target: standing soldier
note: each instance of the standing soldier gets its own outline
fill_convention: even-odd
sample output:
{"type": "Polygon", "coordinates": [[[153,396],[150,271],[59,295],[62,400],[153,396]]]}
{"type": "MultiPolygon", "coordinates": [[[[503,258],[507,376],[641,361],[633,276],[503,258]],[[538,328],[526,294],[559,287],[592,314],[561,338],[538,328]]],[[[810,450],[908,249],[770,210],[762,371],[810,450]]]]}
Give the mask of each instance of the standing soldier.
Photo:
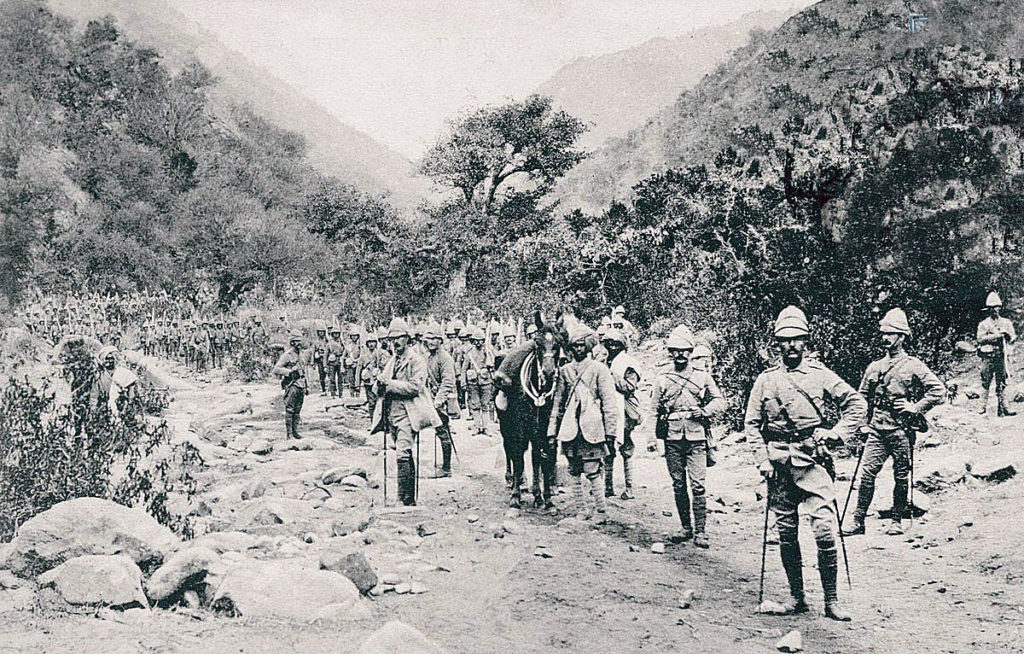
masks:
{"type": "Polygon", "coordinates": [[[750,438],[762,438],[766,445],[765,458],[758,467],[768,482],[768,505],[777,517],[780,554],[789,584],[790,598],[772,613],[788,614],[805,613],[808,609],[804,595],[801,551],[798,539],[799,507],[801,503],[810,516],[817,547],[819,572],[824,592],[826,617],[846,622],[851,618],[840,606],[837,596],[838,558],[835,529],[837,514],[827,444],[851,436],[864,421],[867,408],[864,398],[840,377],[820,363],[804,356],[809,330],[806,317],[800,309],[790,306],[781,311],[775,323],[774,335],[781,353],[782,364],[768,369],[758,376],[751,391],[745,415],[745,427],[750,438]],[[823,408],[826,402],[833,402],[840,410],[839,422],[830,430],[824,427],[823,408]]]}
{"type": "Polygon", "coordinates": [[[328,386],[331,397],[341,397],[342,381],[342,372],[343,368],[342,363],[344,356],[344,345],[341,340],[341,329],[337,326],[332,326],[330,332],[330,339],[327,344],[327,362],[328,386]]]}
{"type": "Polygon", "coordinates": [[[998,403],[997,416],[1014,416],[1016,412],[1009,410],[1006,405],[1004,396],[1007,376],[1007,357],[1011,344],[1015,342],[1016,336],[1012,321],[1000,316],[1002,304],[1000,296],[994,291],[989,293],[985,304],[990,315],[978,325],[977,332],[978,350],[981,361],[981,378],[985,393],[984,400],[980,413],[986,414],[992,381],[995,377],[996,394],[998,403]]]}
{"type": "Polygon", "coordinates": [[[457,318],[450,321],[447,328],[447,342],[445,344],[453,358],[456,372],[456,396],[461,407],[466,407],[466,402],[465,389],[461,373],[464,353],[463,344],[461,337],[461,333],[465,330],[465,326],[460,319],[457,318]]]}
{"type": "Polygon", "coordinates": [[[865,534],[864,521],[874,493],[875,479],[888,457],[892,456],[894,477],[892,521],[886,533],[892,535],[903,534],[901,520],[907,508],[909,475],[912,467],[913,451],[917,431],[923,431],[924,417],[928,410],[944,402],[945,386],[922,361],[907,354],[904,349],[905,342],[911,335],[908,319],[902,309],[896,308],[889,311],[880,322],[881,336],[887,351],[885,356],[869,365],[862,380],[859,391],[868,401],[868,434],[862,455],[863,467],[857,504],[851,525],[843,529],[844,535],[865,534]]]}
{"type": "Polygon", "coordinates": [[[358,375],[363,386],[366,397],[366,403],[371,413],[373,412],[377,398],[374,387],[376,379],[386,363],[386,358],[382,358],[382,353],[386,356],[386,352],[378,349],[378,335],[372,330],[367,330],[365,341],[365,347],[359,361],[359,370],[358,375]]]}
{"type": "MultiPolygon", "coordinates": [[[[618,394],[617,403],[617,416],[619,452],[622,455],[625,487],[620,499],[628,500],[633,498],[633,480],[631,459],[635,450],[632,435],[634,428],[640,424],[642,417],[637,393],[641,379],[641,369],[638,363],[626,352],[627,346],[625,337],[617,330],[612,328],[605,333],[603,342],[608,355],[610,370],[613,376],[618,394]]],[[[614,497],[614,480],[615,442],[608,443],[609,453],[605,461],[605,497],[614,497]]]]}
{"type": "Polygon", "coordinates": [[[693,335],[688,327],[680,325],[671,332],[666,345],[674,370],[658,375],[652,397],[657,418],[656,436],[664,441],[665,460],[673,485],[673,492],[682,530],[681,536],[676,540],[683,542],[693,539],[695,547],[709,548],[705,531],[707,510],[705,484],[710,432],[710,418],[727,409],[727,403],[713,377],[706,371],[695,369],[689,361],[695,346],[693,335]],[[692,504],[689,494],[692,490],[692,504]]]}
{"type": "Polygon", "coordinates": [[[305,371],[308,364],[308,360],[302,351],[302,334],[296,330],[291,332],[289,339],[289,348],[284,351],[278,360],[273,370],[274,374],[281,376],[281,384],[284,391],[286,437],[292,439],[299,439],[298,426],[307,386],[305,371]]]}
{"type": "MultiPolygon", "coordinates": [[[[343,372],[342,389],[347,388],[352,397],[358,397],[359,393],[359,384],[356,376],[359,360],[361,356],[360,333],[360,329],[358,325],[353,323],[349,328],[348,333],[348,341],[345,345],[343,359],[343,372]]],[[[338,396],[344,397],[343,389],[338,396]]]]}
{"type": "Polygon", "coordinates": [[[387,447],[396,451],[398,474],[398,491],[400,500],[405,506],[416,505],[416,467],[413,457],[413,443],[422,429],[441,426],[441,421],[432,405],[426,383],[427,369],[425,360],[408,348],[411,332],[405,320],[393,317],[388,329],[388,336],[394,350],[394,355],[377,378],[377,391],[384,399],[380,420],[388,435],[387,447]]]}
{"type": "Polygon", "coordinates": [[[489,402],[492,387],[491,372],[494,367],[485,344],[485,338],[481,329],[475,326],[466,328],[470,333],[471,348],[465,353],[462,371],[462,375],[465,381],[467,397],[467,402],[474,415],[474,423],[477,434],[487,434],[490,419],[489,402]]]}
{"type": "Polygon", "coordinates": [[[607,366],[589,357],[597,336],[585,324],[579,323],[570,328],[568,347],[573,359],[559,368],[553,401],[553,407],[547,430],[548,437],[558,439],[568,460],[569,473],[572,478],[577,517],[583,521],[590,518],[584,498],[582,476],[586,474],[590,494],[593,500],[593,512],[598,523],[604,523],[605,497],[600,487],[603,462],[607,454],[607,443],[614,440],[617,431],[615,382],[607,366]]]}
{"type": "Polygon", "coordinates": [[[436,434],[441,443],[442,455],[441,470],[435,470],[432,476],[439,477],[451,477],[452,440],[450,426],[451,418],[458,418],[459,407],[455,393],[455,370],[453,358],[442,346],[441,328],[439,324],[432,322],[425,326],[423,333],[428,354],[426,361],[427,369],[426,383],[441,423],[436,430],[436,434]]]}
{"type": "Polygon", "coordinates": [[[318,323],[316,331],[316,338],[313,344],[313,352],[312,359],[317,372],[318,379],[321,390],[321,396],[327,396],[327,349],[328,345],[326,324],[318,323]]]}

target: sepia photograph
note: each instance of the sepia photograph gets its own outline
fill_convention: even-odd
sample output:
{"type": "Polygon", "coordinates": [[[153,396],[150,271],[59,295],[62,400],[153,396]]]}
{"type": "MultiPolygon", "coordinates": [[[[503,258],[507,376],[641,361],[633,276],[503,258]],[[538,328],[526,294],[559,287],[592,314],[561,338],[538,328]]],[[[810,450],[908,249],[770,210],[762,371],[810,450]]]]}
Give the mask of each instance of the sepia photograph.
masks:
{"type": "Polygon", "coordinates": [[[1024,654],[1024,358],[1015,351],[1024,308],[1024,0],[0,0],[0,653],[619,653],[1024,654]]]}

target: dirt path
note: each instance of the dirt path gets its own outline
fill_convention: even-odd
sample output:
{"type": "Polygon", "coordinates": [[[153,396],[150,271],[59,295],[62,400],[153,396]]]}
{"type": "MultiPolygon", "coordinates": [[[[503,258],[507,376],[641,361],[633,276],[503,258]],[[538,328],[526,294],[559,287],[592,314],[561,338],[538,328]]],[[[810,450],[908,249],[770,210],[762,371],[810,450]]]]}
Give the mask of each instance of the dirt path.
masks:
{"type": "MultiPolygon", "coordinates": [[[[457,434],[458,458],[454,479],[421,481],[421,506],[413,512],[381,508],[379,449],[367,441],[365,412],[312,395],[304,408],[301,446],[282,441],[279,392],[272,386],[194,380],[176,394],[168,418],[177,433],[201,445],[207,465],[198,507],[200,529],[222,531],[242,529],[258,537],[261,545],[247,553],[257,558],[299,557],[315,562],[325,549],[341,547],[363,551],[380,574],[422,583],[428,592],[414,595],[385,594],[367,601],[369,616],[354,622],[306,625],[219,617],[208,612],[160,611],[129,617],[116,614],[69,616],[23,611],[0,612],[0,651],[355,651],[369,633],[390,618],[404,620],[454,652],[639,651],[664,652],[696,647],[708,652],[766,652],[788,629],[800,628],[808,652],[890,652],[912,646],[919,652],[1024,651],[1024,556],[1019,545],[1024,528],[1018,514],[1024,474],[999,485],[969,480],[933,498],[931,511],[903,538],[884,537],[873,520],[867,536],[848,540],[854,588],[840,593],[855,621],[839,625],[820,616],[821,600],[809,530],[803,528],[807,588],[814,613],[794,619],[755,615],[763,506],[745,444],[725,447],[722,463],[709,473],[711,551],[670,545],[665,555],[652,554],[649,547],[676,527],[668,477],[661,459],[646,453],[638,460],[638,499],[611,502],[608,525],[570,529],[555,527],[559,518],[524,510],[512,519],[506,513],[499,439],[457,434]],[[371,488],[346,492],[318,483],[322,472],[339,465],[366,469],[371,488]],[[238,451],[259,438],[273,441],[274,451],[265,456],[238,451]],[[679,608],[681,594],[688,589],[696,593],[691,608],[679,608]],[[370,515],[373,524],[362,533],[351,526],[370,515]],[[243,500],[263,480],[264,494],[243,500]],[[512,534],[500,528],[508,520],[512,534]]],[[[920,449],[919,470],[967,449],[975,459],[1019,453],[1024,435],[1019,419],[987,422],[953,406],[942,413],[935,446],[920,449]]],[[[782,597],[785,583],[775,547],[768,552],[767,597],[782,597]]],[[[889,491],[882,481],[874,506],[885,506],[889,491]]],[[[425,443],[420,455],[425,467],[432,459],[432,444],[425,443]]]]}

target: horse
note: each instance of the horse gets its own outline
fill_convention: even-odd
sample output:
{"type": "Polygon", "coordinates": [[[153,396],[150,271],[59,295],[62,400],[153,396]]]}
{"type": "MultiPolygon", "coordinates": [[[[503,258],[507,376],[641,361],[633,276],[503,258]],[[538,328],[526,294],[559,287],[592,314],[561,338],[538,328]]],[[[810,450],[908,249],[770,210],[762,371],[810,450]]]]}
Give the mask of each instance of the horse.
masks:
{"type": "Polygon", "coordinates": [[[499,412],[499,426],[507,459],[511,464],[512,472],[510,481],[511,495],[509,505],[514,508],[520,508],[526,449],[531,448],[533,472],[532,492],[535,506],[552,512],[555,508],[551,498],[555,484],[557,444],[547,436],[548,422],[552,411],[556,374],[566,350],[567,336],[561,322],[545,323],[538,312],[534,314],[534,321],[538,328],[532,340],[507,353],[495,375],[495,382],[506,398],[507,406],[499,412]]]}

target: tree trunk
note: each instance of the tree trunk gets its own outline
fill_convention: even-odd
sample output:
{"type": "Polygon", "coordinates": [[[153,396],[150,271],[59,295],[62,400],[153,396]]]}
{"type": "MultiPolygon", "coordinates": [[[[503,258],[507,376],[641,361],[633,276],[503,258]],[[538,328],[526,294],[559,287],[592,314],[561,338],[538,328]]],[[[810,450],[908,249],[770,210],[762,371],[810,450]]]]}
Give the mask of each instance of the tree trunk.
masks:
{"type": "Polygon", "coordinates": [[[460,262],[459,266],[452,275],[449,280],[448,287],[449,298],[454,299],[464,294],[466,289],[467,281],[467,275],[470,264],[469,260],[465,260],[460,262]]]}

